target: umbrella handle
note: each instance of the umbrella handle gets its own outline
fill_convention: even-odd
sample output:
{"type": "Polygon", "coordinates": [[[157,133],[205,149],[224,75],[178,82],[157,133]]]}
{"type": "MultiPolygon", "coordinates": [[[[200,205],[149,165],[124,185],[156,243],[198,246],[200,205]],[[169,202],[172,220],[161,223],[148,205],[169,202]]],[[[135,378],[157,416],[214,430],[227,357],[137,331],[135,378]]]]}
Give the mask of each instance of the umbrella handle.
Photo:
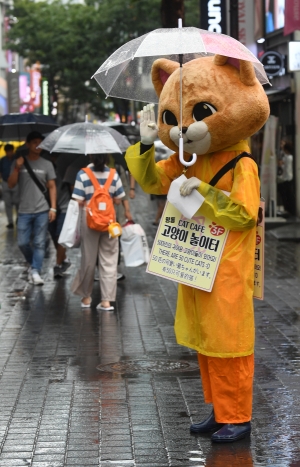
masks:
{"type": "Polygon", "coordinates": [[[188,167],[194,164],[197,160],[197,156],[194,152],[192,155],[192,159],[188,162],[184,160],[183,153],[183,139],[181,136],[179,139],[179,159],[180,161],[184,166],[188,167]]]}

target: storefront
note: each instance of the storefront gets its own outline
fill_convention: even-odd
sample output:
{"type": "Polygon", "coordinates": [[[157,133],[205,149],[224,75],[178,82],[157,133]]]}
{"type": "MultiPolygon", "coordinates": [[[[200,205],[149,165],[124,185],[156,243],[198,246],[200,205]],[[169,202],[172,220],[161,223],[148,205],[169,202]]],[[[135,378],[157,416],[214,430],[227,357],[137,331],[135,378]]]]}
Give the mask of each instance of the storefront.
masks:
{"type": "MultiPolygon", "coordinates": [[[[294,32],[284,35],[285,14],[284,9],[284,1],[273,2],[266,0],[262,3],[265,22],[261,39],[256,37],[258,45],[257,55],[263,64],[271,85],[264,85],[269,101],[271,119],[260,132],[252,137],[252,150],[260,166],[262,185],[262,192],[266,198],[266,209],[269,217],[276,217],[281,214],[279,207],[283,204],[278,187],[281,180],[278,174],[280,173],[279,162],[283,155],[281,145],[282,140],[292,143],[293,151],[293,194],[296,199],[297,181],[296,158],[297,144],[295,111],[297,98],[294,74],[288,69],[289,42],[294,40],[294,32]]],[[[300,202],[294,203],[298,211],[300,208],[300,202]]],[[[297,213],[295,207],[291,213],[293,215],[297,213]]]]}

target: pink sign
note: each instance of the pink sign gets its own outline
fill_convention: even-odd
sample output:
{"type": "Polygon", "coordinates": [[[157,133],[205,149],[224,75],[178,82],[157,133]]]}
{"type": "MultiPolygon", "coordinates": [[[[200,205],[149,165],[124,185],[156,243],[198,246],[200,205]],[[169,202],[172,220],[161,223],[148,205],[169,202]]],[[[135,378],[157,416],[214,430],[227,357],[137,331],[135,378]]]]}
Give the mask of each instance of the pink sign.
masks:
{"type": "Polygon", "coordinates": [[[300,4],[299,0],[285,0],[285,18],[284,31],[284,35],[288,35],[296,30],[300,30],[300,4]]]}

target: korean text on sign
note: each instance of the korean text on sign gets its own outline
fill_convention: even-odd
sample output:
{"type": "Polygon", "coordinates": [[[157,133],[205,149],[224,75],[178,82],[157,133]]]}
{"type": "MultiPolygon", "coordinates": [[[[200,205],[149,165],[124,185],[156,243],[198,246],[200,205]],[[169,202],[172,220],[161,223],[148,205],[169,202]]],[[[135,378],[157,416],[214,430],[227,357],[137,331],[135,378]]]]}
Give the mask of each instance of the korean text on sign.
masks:
{"type": "Polygon", "coordinates": [[[261,201],[260,206],[260,217],[258,224],[256,228],[256,243],[255,252],[254,275],[254,297],[262,301],[264,297],[264,240],[265,234],[264,209],[265,205],[264,201],[261,201]]]}
{"type": "Polygon", "coordinates": [[[191,219],[186,218],[171,204],[167,202],[157,233],[151,253],[147,269],[147,272],[167,278],[174,281],[210,292],[212,289],[224,247],[229,231],[223,227],[214,223],[203,216],[195,216],[191,219]]]}

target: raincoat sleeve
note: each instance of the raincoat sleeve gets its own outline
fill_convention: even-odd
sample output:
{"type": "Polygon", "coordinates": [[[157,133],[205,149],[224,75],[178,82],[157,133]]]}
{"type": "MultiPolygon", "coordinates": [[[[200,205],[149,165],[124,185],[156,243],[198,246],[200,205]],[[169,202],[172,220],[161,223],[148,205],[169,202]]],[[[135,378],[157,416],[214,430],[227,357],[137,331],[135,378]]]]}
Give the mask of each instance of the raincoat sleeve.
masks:
{"type": "Polygon", "coordinates": [[[146,193],[159,195],[162,194],[167,194],[172,181],[180,175],[182,171],[182,167],[178,161],[178,154],[171,155],[167,160],[156,163],[155,160],[155,148],[153,144],[149,150],[140,155],[140,142],[127,149],[125,158],[130,172],[142,188],[146,193]]]}
{"type": "Polygon", "coordinates": [[[234,179],[231,193],[228,196],[218,189],[202,181],[198,189],[205,199],[201,207],[198,212],[226,228],[233,231],[241,231],[251,229],[256,226],[257,219],[260,202],[260,185],[258,175],[257,166],[255,162],[248,158],[244,158],[243,160],[239,161],[234,171],[234,179]]]}

